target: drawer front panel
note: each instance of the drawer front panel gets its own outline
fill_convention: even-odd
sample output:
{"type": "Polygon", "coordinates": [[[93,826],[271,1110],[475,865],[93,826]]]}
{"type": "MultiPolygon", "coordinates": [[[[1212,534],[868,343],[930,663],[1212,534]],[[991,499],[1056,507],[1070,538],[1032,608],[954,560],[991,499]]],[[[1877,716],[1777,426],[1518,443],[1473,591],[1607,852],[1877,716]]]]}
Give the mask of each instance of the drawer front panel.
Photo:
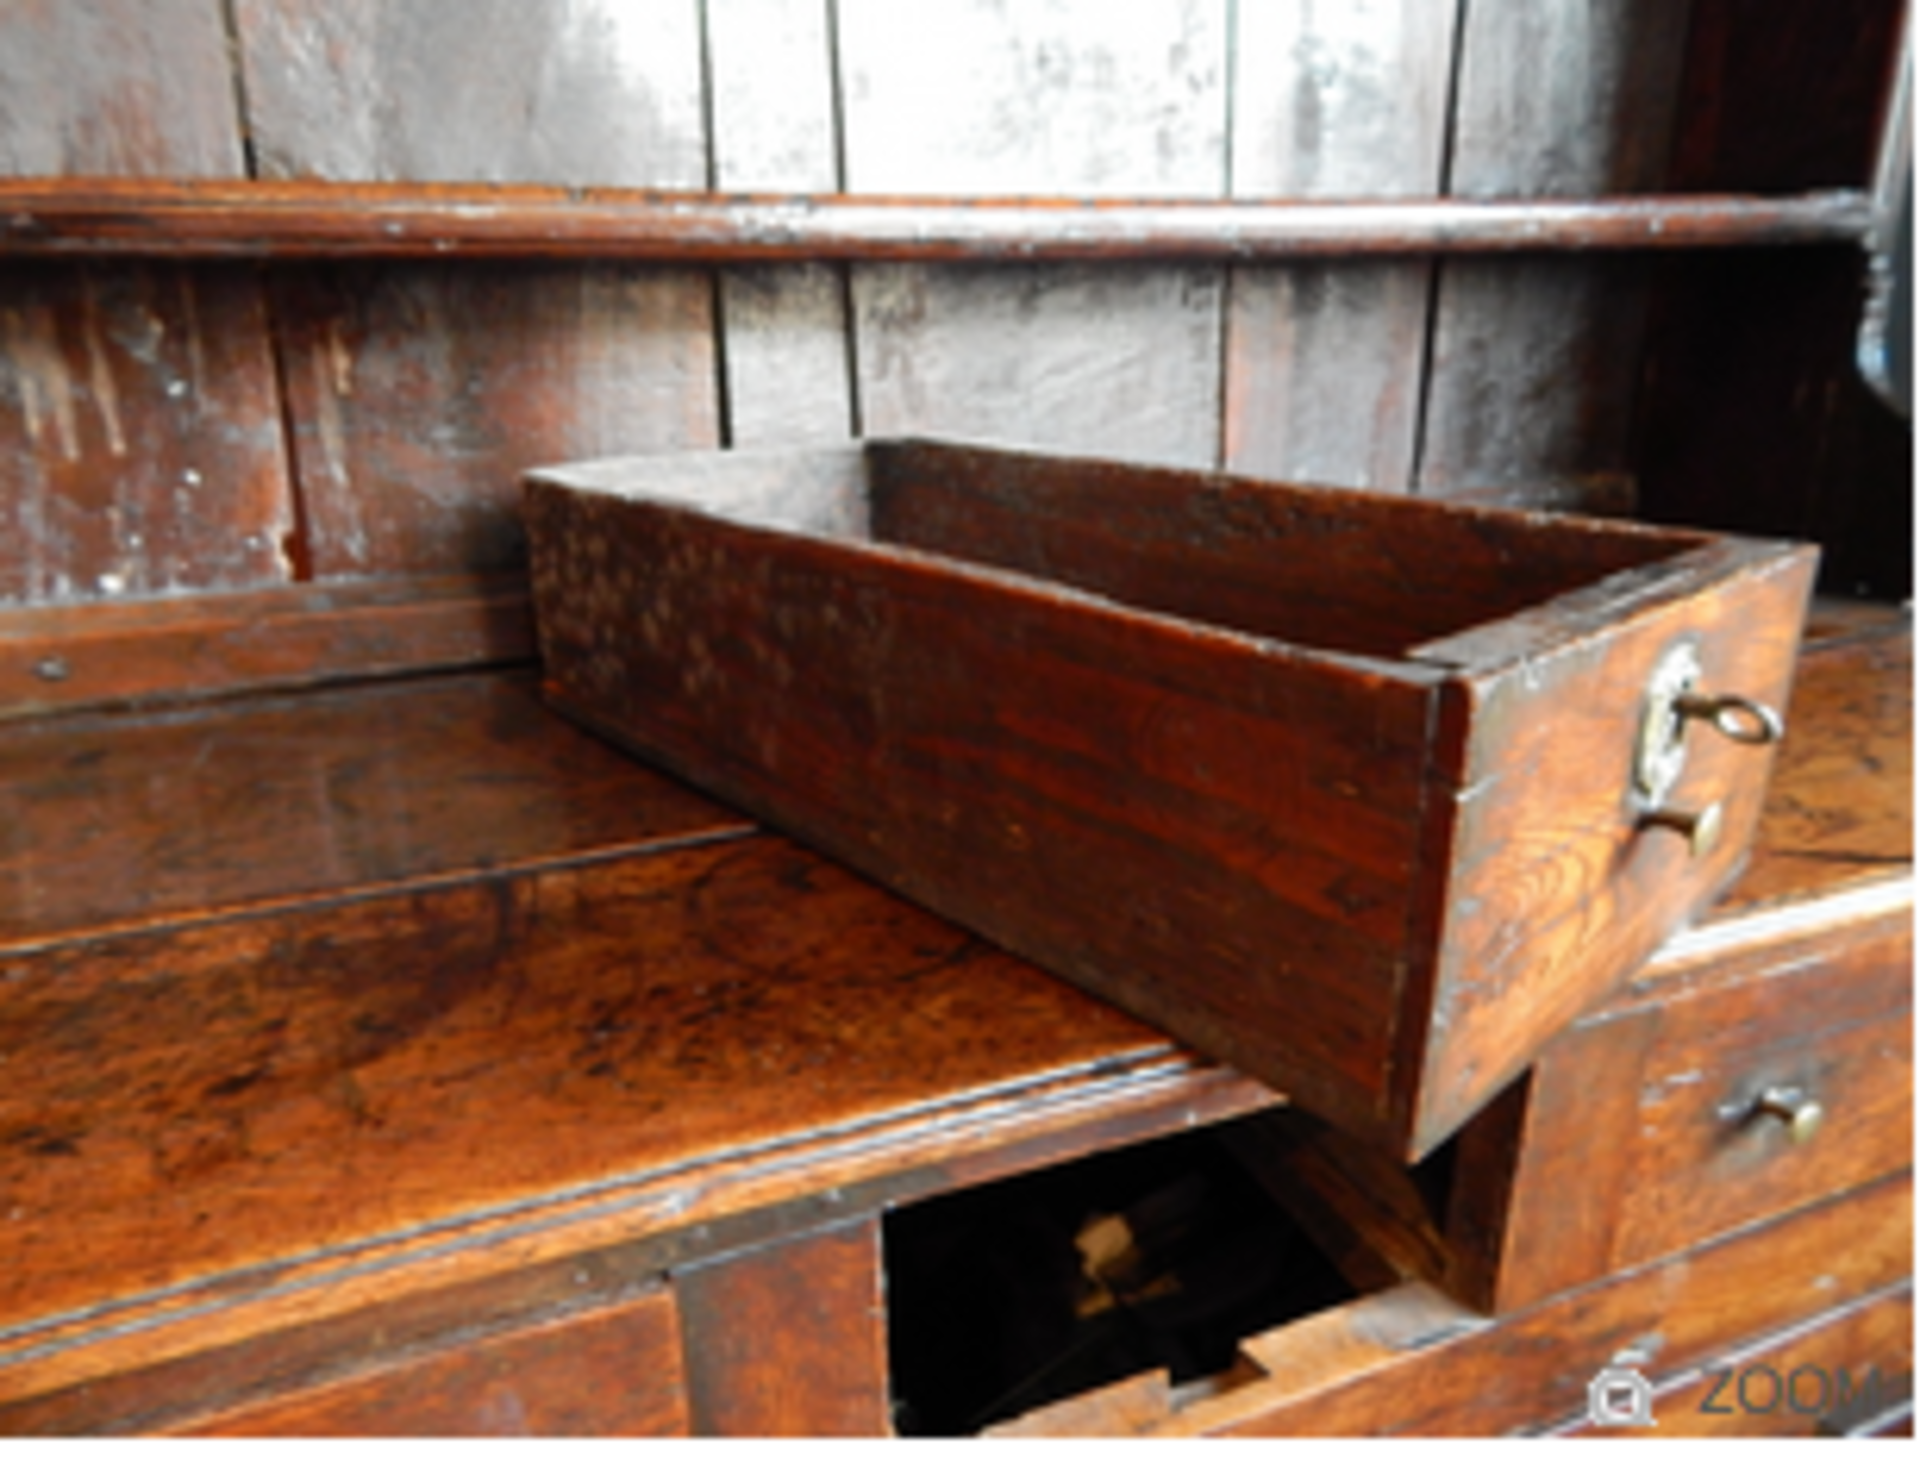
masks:
{"type": "Polygon", "coordinates": [[[1868,1430],[1912,1399],[1913,1303],[1911,1285],[1902,1285],[1850,1304],[1834,1314],[1707,1363],[1695,1374],[1654,1387],[1649,1405],[1654,1425],[1600,1427],[1588,1420],[1552,1434],[1722,1438],[1731,1437],[1851,1435],[1868,1430]]]}
{"type": "MultiPolygon", "coordinates": [[[[1635,1265],[1703,1238],[1868,1180],[1910,1161],[1912,1069],[1908,1020],[1899,1015],[1790,1037],[1774,1018],[1807,1013],[1789,1003],[1753,1008],[1762,998],[1749,994],[1715,1009],[1729,1018],[1723,1043],[1690,1046],[1663,1038],[1640,1091],[1642,1153],[1638,1177],[1627,1187],[1615,1248],[1615,1264],[1635,1265]],[[1756,1018],[1750,1025],[1734,1021],[1751,1006],[1756,1018]]],[[[1861,970],[1895,972],[1891,964],[1861,970]]],[[[1836,990],[1829,981],[1816,995],[1836,990]]]]}
{"type": "Polygon", "coordinates": [[[632,1303],[417,1356],[330,1384],[268,1400],[187,1430],[183,1435],[338,1437],[397,1436],[688,1436],[690,1429],[679,1325],[672,1293],[664,1286],[632,1303]]]}
{"type": "Polygon", "coordinates": [[[1508,1205],[1496,1284],[1498,1306],[1508,1308],[1619,1269],[1630,1268],[1897,1171],[1912,1162],[1911,929],[1904,914],[1880,918],[1839,935],[1811,936],[1748,952],[1702,976],[1650,984],[1642,999],[1581,1024],[1553,1045],[1534,1073],[1508,1205]]]}
{"type": "Polygon", "coordinates": [[[1736,874],[1760,814],[1775,752],[1755,731],[1767,710],[1786,709],[1813,562],[1790,556],[1715,573],[1705,552],[1694,590],[1571,643],[1554,641],[1543,626],[1539,646],[1473,681],[1468,701],[1453,708],[1468,735],[1450,844],[1440,968],[1420,1066],[1418,1154],[1428,1153],[1507,1086],[1554,1035],[1598,1006],[1736,874]],[[1697,692],[1748,704],[1734,727],[1741,740],[1677,714],[1676,663],[1697,692]]]}

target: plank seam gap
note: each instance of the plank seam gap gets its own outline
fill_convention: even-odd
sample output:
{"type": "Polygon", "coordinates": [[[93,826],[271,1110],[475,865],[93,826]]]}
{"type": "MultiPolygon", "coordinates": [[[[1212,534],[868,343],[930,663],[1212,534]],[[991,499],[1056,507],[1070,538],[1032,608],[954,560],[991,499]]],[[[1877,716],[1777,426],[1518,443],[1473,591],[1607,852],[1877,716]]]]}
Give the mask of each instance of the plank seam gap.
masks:
{"type": "Polygon", "coordinates": [[[236,130],[240,144],[244,176],[258,181],[260,175],[256,147],[251,125],[251,104],[245,75],[244,54],[236,8],[237,0],[222,0],[221,13],[235,114],[236,130]]]}
{"type": "MultiPolygon", "coordinates": [[[[717,446],[724,451],[735,443],[734,406],[729,381],[729,358],[726,295],[726,268],[718,265],[709,271],[709,332],[712,343],[711,365],[713,380],[717,446]]],[[[696,0],[698,62],[705,190],[712,194],[721,187],[720,145],[712,26],[707,4],[696,0]]]]}
{"type": "MultiPolygon", "coordinates": [[[[276,283],[257,270],[254,276],[274,394],[274,413],[278,426],[276,443],[289,517],[274,546],[290,582],[302,583],[314,580],[311,515],[300,472],[296,430],[297,421],[291,395],[283,313],[278,301],[276,283]]],[[[236,127],[241,149],[243,173],[251,180],[260,180],[259,159],[251,123],[251,102],[236,0],[222,0],[221,9],[236,127]]]]}
{"type": "Polygon", "coordinates": [[[236,924],[327,911],[430,893],[489,887],[529,878],[710,849],[767,835],[765,827],[743,820],[702,830],[676,832],[657,839],[527,857],[499,865],[461,867],[347,887],[323,888],[312,893],[271,896],[207,910],[183,910],[139,920],[119,920],[17,940],[0,940],[0,955],[10,958],[51,954],[141,937],[157,937],[236,924]]]}
{"type": "MultiPolygon", "coordinates": [[[[844,195],[848,190],[847,122],[840,0],[823,0],[829,86],[832,163],[835,189],[844,195]]],[[[860,377],[857,301],[853,262],[835,265],[842,322],[841,335],[847,386],[847,428],[850,439],[864,438],[865,426],[860,377]]]]}
{"type": "MultiPolygon", "coordinates": [[[[1421,495],[1428,454],[1440,304],[1445,271],[1441,258],[1428,260],[1425,319],[1421,347],[1413,441],[1405,488],[1408,495],[1421,495]]],[[[1439,197],[1451,197],[1465,54],[1467,46],[1471,0],[1456,0],[1451,50],[1443,112],[1444,119],[1437,181],[1439,197]]]]}
{"type": "MultiPolygon", "coordinates": [[[[1217,302],[1215,418],[1216,424],[1213,457],[1214,468],[1229,469],[1230,395],[1232,365],[1233,307],[1239,269],[1230,264],[1221,266],[1217,302]]],[[[1225,0],[1224,26],[1222,171],[1225,200],[1232,201],[1237,197],[1235,144],[1237,111],[1239,102],[1237,82],[1241,35],[1239,0],[1225,0]]]]}

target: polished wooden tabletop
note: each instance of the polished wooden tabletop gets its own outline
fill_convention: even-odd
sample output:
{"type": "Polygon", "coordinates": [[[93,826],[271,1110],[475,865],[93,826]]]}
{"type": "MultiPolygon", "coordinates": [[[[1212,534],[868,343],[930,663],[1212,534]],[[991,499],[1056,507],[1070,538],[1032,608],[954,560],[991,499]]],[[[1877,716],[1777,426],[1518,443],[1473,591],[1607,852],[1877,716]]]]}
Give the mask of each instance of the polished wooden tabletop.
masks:
{"type": "MultiPolygon", "coordinates": [[[[192,1347],[195,1312],[244,1304],[264,1323],[322,1312],[383,1282],[449,1280],[661,1231],[687,1231],[778,1202],[900,1198],[1083,1148],[1265,1105],[1278,1095],[1189,1054],[1157,1033],[592,740],[544,708],[531,676],[473,674],[133,713],[65,716],[0,727],[0,1203],[0,1398],[110,1367],[130,1340],[151,1354],[192,1347]]],[[[1911,876],[1911,639],[1903,614],[1854,610],[1823,615],[1805,659],[1752,867],[1714,915],[1722,921],[1911,876]]]]}

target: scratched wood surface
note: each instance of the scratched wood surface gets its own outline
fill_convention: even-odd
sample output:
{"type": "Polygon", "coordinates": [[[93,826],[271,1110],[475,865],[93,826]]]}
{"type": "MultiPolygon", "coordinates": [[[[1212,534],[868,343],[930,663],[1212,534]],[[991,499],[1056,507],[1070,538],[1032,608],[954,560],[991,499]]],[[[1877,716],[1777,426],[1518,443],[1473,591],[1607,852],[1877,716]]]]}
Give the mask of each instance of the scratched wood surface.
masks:
{"type": "MultiPolygon", "coordinates": [[[[1448,495],[1485,487],[1521,495],[1543,481],[1618,476],[1630,470],[1629,435],[1646,307],[1644,270],[1635,260],[1546,259],[1542,260],[1450,260],[1440,269],[1417,485],[1425,493],[1448,495]]],[[[1447,191],[1469,197],[1582,195],[1657,189],[1663,180],[1690,5],[1672,0],[1607,0],[1598,4],[1472,4],[1465,7],[1447,191]]]]}
{"type": "MultiPolygon", "coordinates": [[[[521,558],[513,501],[517,472],[528,465],[612,451],[711,446],[719,442],[712,280],[701,271],[644,267],[447,268],[431,265],[284,269],[273,275],[294,459],[302,490],[310,572],[319,579],[513,567],[521,558]]],[[[538,6],[507,3],[332,6],[301,0],[242,0],[235,6],[250,131],[261,175],[361,180],[535,181],[702,188],[708,179],[697,0],[653,0],[638,6],[583,0],[538,6]]]]}
{"type": "MultiPolygon", "coordinates": [[[[1235,268],[1230,274],[1223,407],[1223,460],[1229,467],[1286,479],[1402,491],[1411,488],[1418,435],[1433,264],[1417,259],[1235,268]]],[[[1427,0],[1374,0],[1338,6],[1286,1],[1240,7],[1236,13],[1231,187],[1235,197],[1322,198],[1432,196],[1440,194],[1457,8],[1427,0]]]]}
{"type": "MultiPolygon", "coordinates": [[[[293,528],[293,510],[279,433],[279,409],[258,282],[247,270],[143,263],[107,267],[11,264],[0,269],[0,463],[9,481],[0,504],[0,604],[265,585],[290,575],[283,539],[293,528]]],[[[0,173],[243,176],[244,161],[218,0],[104,1],[100,4],[10,6],[0,11],[0,173]]]]}
{"type": "MultiPolygon", "coordinates": [[[[755,1145],[819,1140],[905,1110],[938,1084],[953,1094],[1165,1046],[1154,1033],[785,843],[765,836],[738,843],[661,845],[659,850],[302,906],[12,954],[0,1024],[7,1047],[36,1049],[27,1067],[17,1055],[0,1109],[9,1238],[24,1240],[0,1266],[0,1307],[16,1322],[323,1248],[456,1232],[558,1191],[653,1177],[712,1155],[749,1158],[755,1145]],[[57,1227],[85,1231],[76,1241],[51,1240],[57,1227]]],[[[626,1217],[630,1227],[689,1217],[643,1198],[626,1217]]]]}
{"type": "MultiPolygon", "coordinates": [[[[1188,0],[1160,7],[1118,7],[1092,0],[1008,9],[980,0],[925,11],[874,0],[852,0],[838,7],[846,187],[855,192],[1218,196],[1224,194],[1228,33],[1222,0],[1188,0]]],[[[1211,267],[988,268],[869,265],[855,268],[852,281],[860,417],[864,434],[943,433],[1010,443],[1081,448],[1173,463],[1212,464],[1218,449],[1221,272],[1211,267]]]]}

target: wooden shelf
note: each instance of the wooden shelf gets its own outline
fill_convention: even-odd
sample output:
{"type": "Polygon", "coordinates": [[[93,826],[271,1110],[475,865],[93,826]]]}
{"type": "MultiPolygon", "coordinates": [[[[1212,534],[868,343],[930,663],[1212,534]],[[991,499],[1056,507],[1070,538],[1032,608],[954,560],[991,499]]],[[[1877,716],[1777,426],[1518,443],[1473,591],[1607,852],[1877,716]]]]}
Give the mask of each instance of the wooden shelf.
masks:
{"type": "Polygon", "coordinates": [[[0,255],[282,259],[345,258],[586,258],[726,262],[808,259],[1002,262],[1182,259],[1240,261],[1355,255],[1715,248],[1863,242],[1873,223],[1873,206],[1864,191],[1834,190],[1779,197],[1717,195],[1515,199],[1436,198],[1321,201],[724,194],[524,186],[408,185],[64,178],[0,181],[0,255]]]}

